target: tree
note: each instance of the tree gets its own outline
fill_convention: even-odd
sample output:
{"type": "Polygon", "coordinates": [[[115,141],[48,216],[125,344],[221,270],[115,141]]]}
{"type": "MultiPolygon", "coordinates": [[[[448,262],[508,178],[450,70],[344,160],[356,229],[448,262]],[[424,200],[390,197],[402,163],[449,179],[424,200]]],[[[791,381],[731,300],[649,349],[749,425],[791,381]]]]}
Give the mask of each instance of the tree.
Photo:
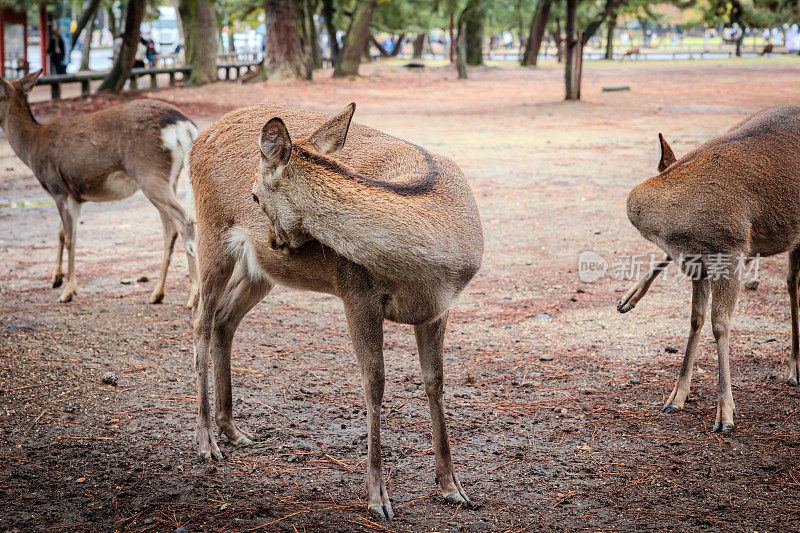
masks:
{"type": "Polygon", "coordinates": [[[352,18],[350,28],[345,39],[345,43],[335,67],[333,76],[336,78],[350,76],[357,76],[363,54],[368,44],[370,35],[370,26],[378,0],[357,0],[356,8],[352,18]]]}
{"type": "Polygon", "coordinates": [[[216,81],[217,77],[216,57],[217,53],[217,34],[216,15],[214,4],[209,0],[179,0],[179,10],[184,36],[184,44],[185,62],[193,68],[188,81],[193,84],[203,84],[216,81]]]}
{"type": "Polygon", "coordinates": [[[337,31],[334,23],[335,9],[333,0],[323,0],[322,12],[331,50],[331,55],[330,59],[333,64],[336,64],[340,52],[337,37],[337,31]]]}
{"type": "Polygon", "coordinates": [[[525,49],[520,63],[524,66],[533,66],[537,64],[538,57],[549,16],[552,0],[540,0],[532,17],[530,26],[530,30],[525,49]]]}
{"type": "Polygon", "coordinates": [[[484,31],[486,16],[486,10],[482,0],[470,0],[460,17],[464,32],[466,61],[468,65],[477,66],[483,64],[483,49],[484,31]]]}
{"type": "Polygon", "coordinates": [[[135,61],[135,55],[140,37],[140,26],[144,16],[146,0],[129,0],[126,12],[125,27],[122,37],[122,42],[119,53],[115,59],[112,69],[103,81],[99,88],[100,91],[107,90],[120,93],[129,77],[135,61]]]}
{"type": "Polygon", "coordinates": [[[268,79],[278,79],[311,78],[311,73],[307,57],[303,50],[297,10],[293,0],[265,0],[266,26],[266,35],[264,65],[264,76],[268,79]]]}
{"type": "Polygon", "coordinates": [[[93,31],[94,21],[98,8],[100,4],[100,0],[89,0],[89,4],[83,12],[77,23],[76,30],[72,33],[71,42],[71,48],[74,48],[82,31],[90,24],[91,26],[88,31],[89,35],[93,31]]]}

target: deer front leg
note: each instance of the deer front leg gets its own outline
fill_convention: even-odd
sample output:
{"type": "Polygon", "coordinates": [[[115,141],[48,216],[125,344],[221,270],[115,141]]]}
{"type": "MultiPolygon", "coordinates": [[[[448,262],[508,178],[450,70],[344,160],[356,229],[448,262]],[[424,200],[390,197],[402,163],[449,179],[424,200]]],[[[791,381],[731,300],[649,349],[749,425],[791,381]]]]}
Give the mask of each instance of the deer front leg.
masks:
{"type": "Polygon", "coordinates": [[[735,410],[731,386],[730,364],[729,357],[730,323],[739,290],[738,279],[726,278],[711,282],[713,299],[711,317],[714,336],[717,344],[719,372],[718,398],[715,422],[713,428],[715,432],[730,433],[734,428],[733,418],[735,410]]]}
{"type": "Polygon", "coordinates": [[[345,301],[345,311],[355,354],[360,367],[366,399],[368,435],[368,453],[366,479],[366,484],[369,512],[375,517],[381,520],[391,520],[394,515],[383,477],[380,438],[381,407],[385,384],[383,350],[383,315],[379,298],[364,297],[353,301],[345,301]]]}
{"type": "Polygon", "coordinates": [[[790,300],[792,341],[789,364],[788,381],[790,385],[797,386],[800,379],[800,344],[798,328],[798,308],[800,304],[798,301],[798,281],[800,277],[800,249],[795,249],[790,252],[789,263],[789,270],[787,276],[787,287],[790,300]]]}
{"type": "Polygon", "coordinates": [[[652,284],[658,276],[672,261],[669,256],[665,256],[663,260],[656,264],[656,266],[647,273],[644,278],[640,280],[637,284],[628,291],[618,303],[617,308],[618,312],[625,313],[633,309],[636,305],[647,292],[652,284]]]}
{"type": "Polygon", "coordinates": [[[682,410],[686,399],[689,393],[695,358],[704,321],[710,292],[710,284],[708,279],[693,280],[692,304],[689,335],[686,350],[678,379],[667,401],[661,410],[666,413],[672,413],[682,410]]]}
{"type": "Polygon", "coordinates": [[[58,239],[59,240],[57,257],[55,266],[52,277],[52,287],[57,288],[62,285],[64,276],[62,264],[63,262],[63,254],[65,238],[64,233],[63,223],[59,222],[59,226],[58,239]]]}
{"type": "Polygon", "coordinates": [[[64,245],[67,250],[68,263],[67,268],[67,282],[58,300],[63,303],[71,301],[73,296],[77,293],[77,287],[75,271],[75,246],[77,223],[81,208],[81,204],[71,197],[68,196],[57,198],[56,203],[61,218],[64,237],[64,245]]]}
{"type": "Polygon", "coordinates": [[[449,502],[466,506],[471,506],[470,500],[461,486],[452,461],[449,442],[442,401],[443,391],[443,345],[448,313],[430,323],[414,326],[418,348],[422,375],[429,404],[432,424],[432,438],[435,457],[435,470],[436,480],[441,487],[444,498],[449,502]]]}

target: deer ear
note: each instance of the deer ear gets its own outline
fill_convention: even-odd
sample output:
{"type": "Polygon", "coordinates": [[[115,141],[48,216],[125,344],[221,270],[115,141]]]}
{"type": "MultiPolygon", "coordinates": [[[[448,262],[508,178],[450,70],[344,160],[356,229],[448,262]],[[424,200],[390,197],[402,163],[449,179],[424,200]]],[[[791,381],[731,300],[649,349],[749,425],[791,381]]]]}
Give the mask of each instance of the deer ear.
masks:
{"type": "Polygon", "coordinates": [[[259,141],[262,158],[262,163],[268,171],[274,174],[280,171],[288,162],[291,154],[292,146],[291,140],[287,129],[283,121],[279,118],[275,117],[270,120],[263,126],[259,141]]]}
{"type": "Polygon", "coordinates": [[[659,139],[661,154],[660,160],[658,166],[658,171],[662,172],[668,168],[671,165],[677,161],[677,160],[672,150],[665,139],[663,135],[660,133],[658,133],[659,139]]]}
{"type": "Polygon", "coordinates": [[[28,94],[34,87],[43,70],[39,69],[38,71],[31,73],[20,79],[20,83],[22,87],[24,94],[28,94]]]}
{"type": "Polygon", "coordinates": [[[322,125],[316,132],[312,134],[309,140],[317,149],[320,153],[329,154],[335,153],[343,147],[345,142],[352,118],[356,107],[356,103],[352,102],[345,109],[322,125]]]}

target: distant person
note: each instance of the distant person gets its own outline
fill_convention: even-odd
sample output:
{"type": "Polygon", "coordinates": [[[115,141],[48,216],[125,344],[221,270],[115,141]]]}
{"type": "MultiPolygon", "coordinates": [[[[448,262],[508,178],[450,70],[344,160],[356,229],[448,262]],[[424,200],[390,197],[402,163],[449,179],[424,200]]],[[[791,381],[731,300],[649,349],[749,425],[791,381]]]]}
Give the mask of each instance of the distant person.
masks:
{"type": "Polygon", "coordinates": [[[147,63],[149,68],[154,68],[157,54],[155,48],[154,42],[151,37],[146,40],[146,48],[145,55],[147,63]]]}
{"type": "Polygon", "coordinates": [[[51,73],[60,74],[66,74],[66,62],[65,64],[66,53],[63,39],[58,30],[58,26],[54,25],[50,33],[47,52],[50,60],[51,73]]]}

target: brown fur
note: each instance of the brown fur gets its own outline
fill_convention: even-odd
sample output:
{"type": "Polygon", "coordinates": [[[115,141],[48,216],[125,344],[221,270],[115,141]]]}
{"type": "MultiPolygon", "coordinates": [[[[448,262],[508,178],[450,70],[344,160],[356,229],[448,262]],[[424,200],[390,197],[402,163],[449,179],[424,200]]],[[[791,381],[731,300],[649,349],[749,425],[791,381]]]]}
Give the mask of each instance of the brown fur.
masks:
{"type": "Polygon", "coordinates": [[[262,104],[227,114],[199,137],[189,157],[197,214],[200,300],[195,319],[195,342],[199,407],[197,433],[201,458],[221,457],[211,427],[206,374],[209,354],[214,362],[216,424],[233,443],[250,440],[233,422],[230,382],[230,345],[239,320],[276,284],[338,295],[343,302],[367,397],[369,435],[367,481],[369,508],[374,515],[388,520],[393,514],[382,477],[379,428],[383,386],[382,323],[386,319],[414,325],[432,417],[437,478],[448,501],[469,504],[452,465],[442,405],[443,374],[442,363],[443,337],[450,304],[479,268],[482,254],[482,233],[477,210],[467,181],[456,165],[440,156],[370,128],[349,122],[354,106],[334,117],[262,104]]]}
{"type": "Polygon", "coordinates": [[[620,61],[624,60],[626,57],[639,56],[641,52],[639,47],[633,47],[628,50],[620,57],[620,61]]]}
{"type": "Polygon", "coordinates": [[[798,281],[800,270],[800,202],[796,199],[800,188],[800,107],[784,106],[765,110],[752,115],[725,134],[709,141],[677,161],[662,137],[661,173],[634,188],[628,199],[628,217],[643,236],[668,253],[662,263],[626,294],[618,306],[619,312],[627,312],[643,297],[655,277],[673,259],[699,255],[704,276],[694,281],[691,330],[680,378],[663,410],[671,412],[681,409],[688,394],[692,368],[709,294],[713,294],[712,307],[712,325],[717,342],[720,370],[720,387],[715,430],[730,431],[733,427],[734,406],[730,385],[729,354],[729,326],[739,287],[736,269],[738,257],[768,256],[788,251],[790,264],[787,281],[792,313],[792,350],[789,373],[790,382],[796,385],[800,376],[800,363],[798,355],[798,281]],[[708,275],[708,267],[716,253],[731,258],[723,280],[708,275]]]}
{"type": "MultiPolygon", "coordinates": [[[[151,299],[152,304],[163,300],[166,276],[175,240],[179,231],[187,242],[187,251],[192,252],[193,229],[175,195],[176,186],[184,155],[196,134],[195,126],[175,107],[164,102],[143,99],[77,117],[58,118],[44,125],[36,123],[27,101],[27,94],[34,86],[41,71],[17,81],[0,80],[0,122],[11,146],[19,158],[29,166],[43,187],[55,200],[62,222],[59,232],[59,249],[52,285],[57,288],[63,280],[62,259],[64,246],[68,251],[67,283],[60,297],[61,302],[70,301],[77,290],[74,268],[75,231],[81,204],[87,201],[110,201],[125,198],[140,188],[160,212],[164,226],[165,248],[160,277],[151,299]],[[183,141],[170,148],[165,145],[164,132],[170,128],[182,128],[183,141]]],[[[190,256],[189,263],[194,290],[194,260],[190,256]]]]}

